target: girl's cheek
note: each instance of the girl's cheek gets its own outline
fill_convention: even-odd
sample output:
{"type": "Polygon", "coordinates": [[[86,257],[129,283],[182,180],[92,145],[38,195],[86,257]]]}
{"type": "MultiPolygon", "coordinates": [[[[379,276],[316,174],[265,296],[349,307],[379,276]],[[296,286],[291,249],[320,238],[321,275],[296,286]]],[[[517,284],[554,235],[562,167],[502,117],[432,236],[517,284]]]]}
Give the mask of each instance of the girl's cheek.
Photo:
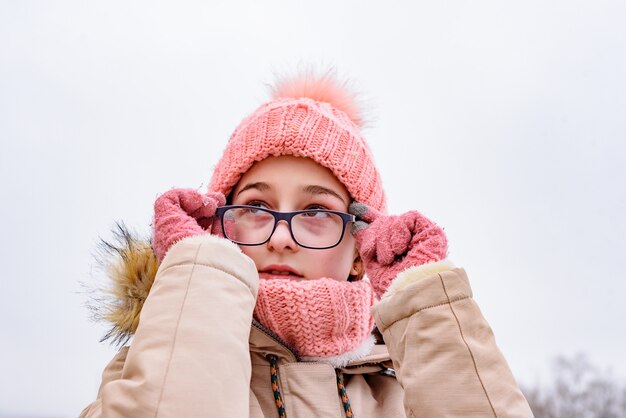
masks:
{"type": "Polygon", "coordinates": [[[316,260],[315,265],[319,268],[324,270],[319,272],[320,277],[326,277],[341,281],[347,280],[349,276],[353,261],[351,256],[352,252],[345,251],[339,251],[327,254],[321,259],[316,260]]]}

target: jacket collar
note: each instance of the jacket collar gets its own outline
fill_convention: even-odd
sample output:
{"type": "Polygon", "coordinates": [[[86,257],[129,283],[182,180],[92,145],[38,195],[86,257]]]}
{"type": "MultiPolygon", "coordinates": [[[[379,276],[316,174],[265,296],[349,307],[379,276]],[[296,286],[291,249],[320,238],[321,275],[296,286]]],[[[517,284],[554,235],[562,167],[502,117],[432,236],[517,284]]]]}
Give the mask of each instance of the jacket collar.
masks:
{"type": "Polygon", "coordinates": [[[298,356],[293,349],[289,348],[286,343],[282,341],[269,330],[257,321],[258,320],[253,319],[249,339],[249,348],[251,352],[261,354],[265,357],[268,355],[276,355],[281,361],[290,363],[299,361],[298,356]]]}
{"type": "MultiPolygon", "coordinates": [[[[281,363],[292,363],[300,360],[299,356],[290,348],[270,331],[254,319],[250,330],[249,343],[249,348],[252,353],[258,353],[265,357],[268,355],[276,355],[281,363]]],[[[386,345],[382,344],[376,344],[368,355],[352,361],[344,369],[361,368],[376,365],[382,365],[385,367],[391,367],[391,360],[386,345]]]]}

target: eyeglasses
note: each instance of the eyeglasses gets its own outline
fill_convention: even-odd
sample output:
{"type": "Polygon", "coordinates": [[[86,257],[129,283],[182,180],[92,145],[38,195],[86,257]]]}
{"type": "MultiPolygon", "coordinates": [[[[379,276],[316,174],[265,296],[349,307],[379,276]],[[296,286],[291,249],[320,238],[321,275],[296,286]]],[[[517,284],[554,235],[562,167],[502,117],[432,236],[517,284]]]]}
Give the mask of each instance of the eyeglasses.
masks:
{"type": "Polygon", "coordinates": [[[292,238],[301,247],[312,249],[328,249],[337,246],[343,239],[346,224],[355,221],[355,216],[343,212],[321,209],[314,209],[289,212],[280,212],[254,206],[232,206],[220,206],[216,212],[221,220],[222,229],[226,238],[240,245],[249,246],[262,245],[269,241],[277,227],[278,222],[282,220],[286,221],[292,238]]]}

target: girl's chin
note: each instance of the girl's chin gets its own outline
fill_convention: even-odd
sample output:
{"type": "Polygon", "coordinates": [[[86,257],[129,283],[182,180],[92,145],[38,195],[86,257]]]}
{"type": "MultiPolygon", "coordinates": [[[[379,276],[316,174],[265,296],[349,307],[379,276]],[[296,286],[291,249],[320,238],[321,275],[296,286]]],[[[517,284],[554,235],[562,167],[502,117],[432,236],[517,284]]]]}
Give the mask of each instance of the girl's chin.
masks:
{"type": "Polygon", "coordinates": [[[289,274],[288,275],[282,274],[272,274],[264,272],[260,272],[259,277],[263,279],[268,279],[289,280],[294,280],[298,281],[303,280],[307,280],[303,277],[289,274]]]}

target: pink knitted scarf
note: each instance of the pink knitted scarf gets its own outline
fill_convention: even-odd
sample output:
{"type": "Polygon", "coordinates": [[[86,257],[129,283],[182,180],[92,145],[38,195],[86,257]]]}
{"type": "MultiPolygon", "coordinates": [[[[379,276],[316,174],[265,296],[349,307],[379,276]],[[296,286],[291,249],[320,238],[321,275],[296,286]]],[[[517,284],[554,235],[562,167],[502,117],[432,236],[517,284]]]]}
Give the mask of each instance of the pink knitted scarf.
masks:
{"type": "Polygon", "coordinates": [[[365,281],[351,282],[322,278],[323,279],[298,281],[281,279],[261,279],[254,315],[257,320],[296,350],[301,357],[318,359],[340,356],[360,350],[362,355],[367,354],[373,343],[368,346],[368,340],[375,324],[370,309],[374,302],[374,293],[369,282],[365,281]]]}

